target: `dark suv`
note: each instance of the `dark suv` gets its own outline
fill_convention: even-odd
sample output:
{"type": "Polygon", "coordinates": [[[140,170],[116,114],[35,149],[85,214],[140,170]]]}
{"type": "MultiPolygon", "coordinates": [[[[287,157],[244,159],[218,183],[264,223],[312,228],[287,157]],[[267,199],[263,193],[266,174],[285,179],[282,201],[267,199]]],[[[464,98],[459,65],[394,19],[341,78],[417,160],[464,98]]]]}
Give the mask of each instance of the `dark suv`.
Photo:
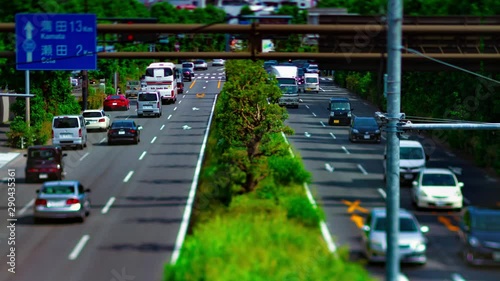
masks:
{"type": "Polygon", "coordinates": [[[458,234],[462,243],[462,256],[465,262],[472,265],[500,265],[500,208],[486,208],[469,206],[471,207],[464,208],[459,226],[458,234]]]}
{"type": "Polygon", "coordinates": [[[64,168],[63,157],[67,156],[67,154],[63,152],[61,146],[51,145],[47,146],[34,146],[28,147],[27,154],[23,154],[27,159],[25,171],[26,179],[26,183],[50,180],[61,180],[64,176],[64,168]]]}
{"type": "Polygon", "coordinates": [[[330,125],[350,125],[351,121],[352,113],[353,109],[348,98],[334,97],[335,98],[330,98],[329,103],[327,108],[330,112],[328,123],[330,125]]]}

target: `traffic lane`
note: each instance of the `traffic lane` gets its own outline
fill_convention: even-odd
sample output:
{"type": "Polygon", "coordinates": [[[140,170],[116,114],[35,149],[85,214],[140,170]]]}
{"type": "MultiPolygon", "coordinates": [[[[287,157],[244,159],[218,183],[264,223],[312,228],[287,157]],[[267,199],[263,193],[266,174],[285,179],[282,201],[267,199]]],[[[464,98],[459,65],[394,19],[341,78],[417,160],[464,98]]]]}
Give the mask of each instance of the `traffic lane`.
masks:
{"type": "Polygon", "coordinates": [[[114,223],[106,227],[105,235],[100,235],[98,239],[90,241],[74,270],[85,280],[92,280],[102,276],[110,276],[113,270],[119,271],[123,268],[128,275],[138,277],[142,280],[160,280],[163,273],[164,263],[168,261],[172,253],[176,240],[192,182],[195,169],[204,135],[206,130],[211,106],[205,106],[208,99],[204,100],[193,98],[185,98],[186,107],[196,107],[200,109],[189,115],[179,115],[172,119],[169,125],[159,136],[158,141],[151,145],[150,151],[144,159],[142,164],[128,183],[126,188],[116,195],[116,200],[109,212],[113,214],[114,223]],[[181,123],[194,123],[193,120],[205,118],[205,125],[198,124],[187,130],[175,125],[181,123]],[[87,270],[92,267],[92,271],[87,270]]]}
{"type": "MultiPolygon", "coordinates": [[[[66,259],[69,252],[75,246],[78,241],[72,241],[72,239],[59,239],[52,233],[55,232],[63,237],[70,237],[78,240],[82,235],[83,230],[93,229],[93,223],[98,223],[92,220],[94,216],[91,216],[85,224],[81,225],[79,224],[67,225],[67,222],[49,222],[45,225],[33,225],[30,213],[19,220],[20,229],[16,235],[21,239],[30,241],[18,249],[20,257],[24,257],[23,253],[30,253],[28,258],[17,261],[26,264],[31,264],[30,269],[24,272],[19,280],[26,280],[25,277],[34,276],[49,265],[39,261],[49,255],[53,256],[55,260],[62,260],[66,259]],[[58,251],[53,249],[67,249],[68,252],[58,251]],[[25,232],[29,238],[23,239],[25,232]],[[59,229],[55,229],[54,225],[58,226],[59,229]],[[35,251],[31,247],[37,247],[35,251]],[[58,257],[54,257],[57,253],[58,257]]],[[[108,193],[120,186],[115,181],[110,184],[104,184],[107,182],[106,178],[112,178],[129,168],[130,161],[127,161],[128,154],[123,151],[134,149],[138,152],[141,148],[138,146],[124,146],[110,147],[106,145],[97,148],[94,154],[102,158],[98,159],[89,156],[86,167],[92,167],[94,173],[82,174],[82,169],[76,169],[77,173],[68,172],[67,179],[79,179],[85,187],[89,187],[94,190],[91,195],[91,199],[93,203],[93,212],[97,208],[103,206],[109,197],[108,193]],[[99,167],[99,172],[95,173],[95,167],[99,167]],[[88,183],[93,180],[96,184],[88,183]],[[100,188],[92,188],[96,186],[100,188]]],[[[47,276],[48,280],[54,280],[54,277],[47,276]]],[[[151,119],[157,122],[159,119],[151,119]]]]}
{"type": "MultiPolygon", "coordinates": [[[[353,221],[359,222],[360,216],[366,213],[366,208],[359,209],[355,207],[360,201],[369,206],[379,206],[383,201],[378,193],[377,188],[382,181],[377,175],[366,174],[359,168],[360,164],[366,165],[367,161],[381,161],[377,159],[355,159],[344,150],[341,143],[330,135],[331,129],[320,124],[317,117],[290,108],[287,122],[295,131],[295,135],[288,137],[289,141],[300,154],[307,168],[313,175],[313,182],[310,186],[315,197],[322,206],[328,219],[328,226],[338,245],[349,245],[352,253],[358,253],[361,249],[358,240],[357,229],[353,221]],[[310,123],[317,124],[310,127],[310,123]],[[308,134],[304,134],[307,129],[308,134]]],[[[353,147],[362,146],[354,143],[353,147]]],[[[368,154],[365,158],[370,157],[368,154]]]]}

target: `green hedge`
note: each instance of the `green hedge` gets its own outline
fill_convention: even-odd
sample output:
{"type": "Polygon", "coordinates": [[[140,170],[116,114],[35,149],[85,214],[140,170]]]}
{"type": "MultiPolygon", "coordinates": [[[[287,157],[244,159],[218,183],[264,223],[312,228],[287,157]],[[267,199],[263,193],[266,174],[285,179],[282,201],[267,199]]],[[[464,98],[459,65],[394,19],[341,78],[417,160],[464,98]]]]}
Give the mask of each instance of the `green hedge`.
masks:
{"type": "MultiPolygon", "coordinates": [[[[186,237],[180,256],[175,265],[166,265],[164,279],[169,281],[212,280],[222,281],[227,280],[251,281],[264,280],[372,280],[360,264],[348,262],[348,251],[344,248],[338,251],[337,257],[329,252],[321,235],[319,224],[324,216],[321,208],[313,208],[305,195],[303,183],[311,180],[311,174],[306,171],[300,156],[290,156],[289,146],[284,140],[280,132],[272,132],[272,123],[260,128],[265,128],[269,131],[255,147],[255,138],[247,138],[223,131],[228,128],[215,123],[211,127],[206,154],[201,174],[191,222],[191,234],[186,237]],[[251,189],[242,188],[248,173],[260,178],[256,187],[251,189]],[[250,156],[254,157],[250,161],[240,160],[250,156]],[[243,149],[245,143],[253,149],[243,149]]],[[[265,89],[273,91],[273,87],[263,86],[253,82],[263,77],[261,63],[246,62],[228,62],[227,70],[232,82],[225,83],[215,114],[214,122],[222,120],[217,116],[230,116],[225,110],[232,110],[230,104],[242,106],[241,110],[258,109],[259,114],[280,113],[276,104],[261,103],[261,98],[254,95],[266,95],[265,89]],[[245,97],[246,88],[241,85],[252,85],[255,91],[248,91],[249,96],[245,97]],[[245,103],[254,98],[255,105],[247,109],[245,103]],[[242,66],[246,73],[238,72],[242,66]],[[240,99],[246,100],[239,104],[240,99]]],[[[283,126],[281,119],[274,119],[275,126],[289,130],[283,126]]],[[[261,83],[272,83],[264,79],[261,83]]],[[[258,127],[259,121],[251,125],[258,127]]],[[[251,123],[249,116],[244,120],[251,123]]],[[[238,115],[233,115],[235,123],[238,115]]]]}

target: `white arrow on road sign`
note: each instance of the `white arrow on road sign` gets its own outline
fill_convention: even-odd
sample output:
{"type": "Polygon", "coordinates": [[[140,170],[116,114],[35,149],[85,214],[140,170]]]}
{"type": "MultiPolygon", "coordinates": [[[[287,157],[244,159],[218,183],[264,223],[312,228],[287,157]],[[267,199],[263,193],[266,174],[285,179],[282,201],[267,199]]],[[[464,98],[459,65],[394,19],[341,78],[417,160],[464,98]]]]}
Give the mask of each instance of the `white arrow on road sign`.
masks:
{"type": "Polygon", "coordinates": [[[325,163],[325,167],[327,171],[332,172],[334,171],[334,167],[332,167],[329,163],[325,163]]]}
{"type": "Polygon", "coordinates": [[[195,111],[199,110],[199,108],[193,107],[192,110],[195,111]]]}
{"type": "Polygon", "coordinates": [[[184,130],[188,130],[192,128],[191,127],[187,125],[185,125],[182,127],[184,130]]]}
{"type": "MultiPolygon", "coordinates": [[[[25,43],[26,41],[30,42],[27,44],[32,44],[32,32],[34,29],[34,27],[30,21],[28,21],[25,26],[24,29],[26,32],[26,38],[25,43]]],[[[30,50],[29,47],[27,51],[26,49],[26,54],[27,58],[26,61],[28,62],[32,62],[32,54],[33,50],[30,50]]]]}
{"type": "Polygon", "coordinates": [[[310,137],[312,135],[310,133],[306,132],[303,134],[307,137],[310,137]]]}

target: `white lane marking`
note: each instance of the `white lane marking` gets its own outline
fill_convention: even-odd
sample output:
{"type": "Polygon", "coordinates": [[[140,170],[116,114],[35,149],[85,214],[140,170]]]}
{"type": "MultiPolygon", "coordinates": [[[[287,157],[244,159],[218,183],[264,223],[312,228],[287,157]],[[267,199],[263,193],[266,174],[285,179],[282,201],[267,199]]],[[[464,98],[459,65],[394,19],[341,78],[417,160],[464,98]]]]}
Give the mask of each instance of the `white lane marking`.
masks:
{"type": "Polygon", "coordinates": [[[385,136],[381,136],[382,138],[382,139],[386,140],[386,137],[385,136]]]}
{"type": "Polygon", "coordinates": [[[106,138],[104,138],[98,143],[102,143],[106,141],[106,138]]]}
{"type": "Polygon", "coordinates": [[[183,101],[181,100],[177,103],[179,104],[183,101]]]}
{"type": "Polygon", "coordinates": [[[134,172],[135,171],[129,171],[127,175],[125,177],[123,181],[124,182],[128,182],[132,176],[134,172]]]}
{"type": "Polygon", "coordinates": [[[86,158],[89,154],[89,152],[87,152],[78,160],[81,161],[86,158]]]}
{"type": "Polygon", "coordinates": [[[365,175],[368,175],[368,173],[363,167],[361,164],[357,164],[358,169],[365,175]]]}
{"type": "Polygon", "coordinates": [[[445,151],[445,154],[449,157],[454,157],[456,156],[452,153],[448,151],[445,151]]]}
{"type": "Polygon", "coordinates": [[[461,275],[457,273],[453,273],[451,276],[451,279],[454,281],[466,281],[466,279],[464,279],[461,275]]]}
{"type": "Polygon", "coordinates": [[[311,134],[307,132],[306,132],[303,134],[307,137],[311,137],[311,134]]]}
{"type": "Polygon", "coordinates": [[[165,126],[166,125],[162,125],[160,128],[160,130],[164,130],[163,129],[165,126]]]}
{"type": "Polygon", "coordinates": [[[175,108],[172,110],[176,111],[177,107],[173,107],[175,108]]]}
{"type": "Polygon", "coordinates": [[[34,203],[35,199],[33,199],[27,203],[18,213],[19,216],[23,215],[34,203]]]}
{"type": "Polygon", "coordinates": [[[144,151],[142,151],[144,152],[140,155],[139,160],[142,160],[146,154],[148,152],[144,151]]]}
{"type": "Polygon", "coordinates": [[[109,210],[111,206],[114,202],[116,198],[114,197],[110,197],[109,199],[101,211],[102,214],[106,214],[109,210]]]}
{"type": "Polygon", "coordinates": [[[88,235],[83,235],[73,250],[68,257],[68,259],[73,260],[75,260],[78,256],[84,247],[87,242],[90,238],[90,236],[88,235]]]}
{"type": "Polygon", "coordinates": [[[309,106],[307,105],[304,106],[309,109],[309,106]]]}
{"type": "MultiPolygon", "coordinates": [[[[209,81],[206,81],[207,84],[209,81]]],[[[205,78],[209,78],[207,77],[209,76],[205,77],[205,78]]]]}
{"type": "Polygon", "coordinates": [[[332,172],[334,171],[334,167],[329,164],[330,163],[325,163],[325,167],[327,171],[332,172]]]}
{"type": "Polygon", "coordinates": [[[323,127],[327,127],[326,126],[323,121],[320,121],[320,122],[323,127]]]}
{"type": "Polygon", "coordinates": [[[340,147],[345,151],[346,154],[350,154],[350,153],[345,146],[340,147]]]}
{"type": "Polygon", "coordinates": [[[381,188],[378,188],[377,190],[381,196],[382,196],[385,200],[387,196],[385,191],[381,188]]]}
{"type": "Polygon", "coordinates": [[[132,116],[130,115],[126,117],[126,120],[130,118],[132,116]]]}
{"type": "Polygon", "coordinates": [[[312,115],[316,117],[317,115],[313,112],[312,111],[312,115]]]}
{"type": "Polygon", "coordinates": [[[189,92],[189,90],[187,90],[183,96],[184,99],[186,93],[187,95],[189,92]]]}
{"type": "MultiPolygon", "coordinates": [[[[206,86],[203,86],[203,89],[206,89],[206,86]]],[[[207,80],[207,82],[208,82],[208,81],[207,80]]]]}
{"type": "Polygon", "coordinates": [[[152,138],[154,139],[151,140],[151,143],[154,143],[157,138],[156,136],[152,138]]]}
{"type": "Polygon", "coordinates": [[[169,115],[167,119],[170,119],[172,116],[173,115],[169,115]]]}
{"type": "Polygon", "coordinates": [[[214,111],[218,95],[216,95],[213,103],[208,122],[207,127],[200,150],[190,190],[184,211],[181,224],[179,230],[172,255],[171,260],[171,264],[175,264],[180,254],[180,250],[182,246],[186,236],[189,224],[190,218],[197,189],[201,168],[203,162],[206,146],[211,125],[214,111]]]}
{"type": "Polygon", "coordinates": [[[336,139],[336,136],[332,133],[329,134],[331,135],[333,139],[336,139]]]}
{"type": "Polygon", "coordinates": [[[285,132],[281,132],[282,135],[287,145],[288,144],[290,143],[288,141],[285,134],[283,133],[285,132]]]}

